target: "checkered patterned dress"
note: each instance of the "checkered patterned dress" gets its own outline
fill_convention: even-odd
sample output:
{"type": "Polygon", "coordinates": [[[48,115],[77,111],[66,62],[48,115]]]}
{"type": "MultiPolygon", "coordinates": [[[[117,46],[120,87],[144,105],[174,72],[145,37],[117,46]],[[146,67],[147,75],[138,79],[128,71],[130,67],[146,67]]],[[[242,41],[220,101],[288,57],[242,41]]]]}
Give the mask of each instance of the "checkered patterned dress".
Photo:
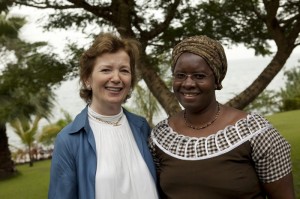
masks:
{"type": "Polygon", "coordinates": [[[207,137],[200,137],[200,138],[185,136],[173,131],[169,125],[167,119],[160,122],[156,126],[152,131],[149,143],[157,168],[160,181],[160,185],[163,194],[163,198],[188,198],[190,199],[203,197],[211,199],[216,198],[265,198],[265,195],[261,188],[261,184],[276,181],[291,172],[290,145],[266,119],[257,114],[249,114],[246,118],[242,119],[220,131],[207,137]]]}

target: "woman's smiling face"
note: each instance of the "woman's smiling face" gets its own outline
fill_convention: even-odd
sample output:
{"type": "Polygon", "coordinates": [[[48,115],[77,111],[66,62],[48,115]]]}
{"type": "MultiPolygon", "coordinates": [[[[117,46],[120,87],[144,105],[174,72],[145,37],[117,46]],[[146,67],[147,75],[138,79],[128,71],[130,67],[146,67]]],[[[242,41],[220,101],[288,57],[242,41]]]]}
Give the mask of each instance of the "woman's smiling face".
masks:
{"type": "Polygon", "coordinates": [[[178,100],[184,108],[189,109],[196,111],[202,109],[208,105],[215,97],[215,86],[216,88],[215,78],[212,70],[207,63],[203,58],[195,54],[186,52],[186,53],[181,54],[176,63],[174,68],[173,89],[174,93],[178,100]]]}
{"type": "Polygon", "coordinates": [[[115,53],[105,53],[100,56],[95,60],[95,64],[91,75],[86,83],[91,86],[92,92],[92,98],[91,107],[100,113],[105,114],[104,109],[111,108],[119,110],[122,104],[125,100],[131,88],[131,77],[130,59],[127,53],[123,50],[120,50],[115,53]]]}

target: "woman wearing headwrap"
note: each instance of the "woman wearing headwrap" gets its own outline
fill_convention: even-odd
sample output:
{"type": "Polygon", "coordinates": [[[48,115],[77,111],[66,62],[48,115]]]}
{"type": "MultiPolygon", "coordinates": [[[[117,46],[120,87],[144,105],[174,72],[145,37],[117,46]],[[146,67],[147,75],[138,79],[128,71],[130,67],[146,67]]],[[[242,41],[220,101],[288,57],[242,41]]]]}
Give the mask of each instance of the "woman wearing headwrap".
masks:
{"type": "Polygon", "coordinates": [[[162,198],[179,199],[226,199],[241,198],[246,199],[251,198],[262,199],[267,197],[271,199],[290,199],[295,198],[291,170],[290,145],[266,119],[258,114],[248,113],[220,104],[216,99],[215,90],[220,90],[227,70],[227,61],[222,45],[217,41],[204,36],[194,36],[186,39],[175,46],[172,55],[173,91],[184,110],[171,117],[160,122],[152,131],[149,144],[156,163],[161,194],[162,198]]]}

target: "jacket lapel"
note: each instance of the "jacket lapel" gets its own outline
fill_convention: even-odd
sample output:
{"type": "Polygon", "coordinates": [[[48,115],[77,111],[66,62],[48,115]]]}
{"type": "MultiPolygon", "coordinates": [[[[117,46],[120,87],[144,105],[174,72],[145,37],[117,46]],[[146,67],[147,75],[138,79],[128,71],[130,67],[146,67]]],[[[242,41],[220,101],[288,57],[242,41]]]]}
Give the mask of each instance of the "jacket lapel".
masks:
{"type": "Polygon", "coordinates": [[[130,127],[139,150],[143,158],[145,158],[144,155],[143,141],[141,135],[140,129],[142,125],[142,121],[137,117],[129,112],[125,109],[123,109],[128,121],[130,127]]]}

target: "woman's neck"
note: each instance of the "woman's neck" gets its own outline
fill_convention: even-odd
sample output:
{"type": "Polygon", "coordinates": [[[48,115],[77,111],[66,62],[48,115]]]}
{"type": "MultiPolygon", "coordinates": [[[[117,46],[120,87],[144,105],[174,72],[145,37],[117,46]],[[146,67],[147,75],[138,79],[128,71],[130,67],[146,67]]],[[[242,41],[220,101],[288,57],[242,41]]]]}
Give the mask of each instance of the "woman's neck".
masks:
{"type": "Polygon", "coordinates": [[[187,124],[190,126],[202,128],[202,127],[214,122],[218,117],[220,113],[221,109],[221,105],[216,101],[215,102],[210,104],[206,107],[198,111],[186,109],[184,110],[183,115],[186,124],[187,124]]]}
{"type": "Polygon", "coordinates": [[[119,105],[102,105],[94,103],[91,103],[89,106],[93,111],[99,114],[108,116],[115,115],[119,114],[121,111],[122,107],[119,105]]]}

